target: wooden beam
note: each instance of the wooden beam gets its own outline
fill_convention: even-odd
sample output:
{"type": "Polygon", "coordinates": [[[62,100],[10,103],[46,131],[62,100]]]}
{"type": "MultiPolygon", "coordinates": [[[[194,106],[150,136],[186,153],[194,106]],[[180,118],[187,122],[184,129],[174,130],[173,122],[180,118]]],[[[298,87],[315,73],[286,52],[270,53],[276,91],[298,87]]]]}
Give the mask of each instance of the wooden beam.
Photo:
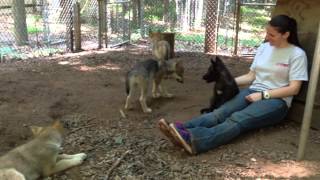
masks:
{"type": "Polygon", "coordinates": [[[304,112],[301,130],[299,144],[297,158],[297,160],[302,160],[304,156],[306,144],[307,142],[309,131],[311,123],[312,114],[314,106],[314,102],[316,93],[319,74],[320,64],[320,25],[319,23],[318,32],[316,46],[315,48],[313,60],[312,67],[310,75],[310,79],[308,87],[306,102],[304,112]]]}
{"type": "Polygon", "coordinates": [[[81,28],[80,11],[80,6],[79,2],[76,2],[73,7],[73,18],[74,38],[75,52],[78,52],[82,50],[81,47],[81,28]]]}

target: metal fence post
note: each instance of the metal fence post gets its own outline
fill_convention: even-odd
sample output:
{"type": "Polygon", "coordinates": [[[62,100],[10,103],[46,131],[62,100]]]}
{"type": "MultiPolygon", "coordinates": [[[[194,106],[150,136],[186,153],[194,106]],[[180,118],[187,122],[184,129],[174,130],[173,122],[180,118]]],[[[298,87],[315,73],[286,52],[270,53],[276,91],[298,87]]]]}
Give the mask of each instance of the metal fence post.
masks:
{"type": "Polygon", "coordinates": [[[75,51],[77,52],[82,50],[81,47],[81,30],[80,13],[80,6],[79,2],[76,2],[73,7],[73,19],[74,33],[75,47],[75,51]]]}

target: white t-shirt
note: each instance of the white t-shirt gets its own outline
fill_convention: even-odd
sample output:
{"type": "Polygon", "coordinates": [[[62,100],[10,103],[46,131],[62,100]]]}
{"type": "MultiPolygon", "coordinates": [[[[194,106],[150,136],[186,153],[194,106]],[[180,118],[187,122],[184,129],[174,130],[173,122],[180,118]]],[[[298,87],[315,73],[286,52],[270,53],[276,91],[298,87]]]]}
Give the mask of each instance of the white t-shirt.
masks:
{"type": "MultiPolygon", "coordinates": [[[[307,58],[305,52],[300,48],[291,44],[289,47],[283,48],[277,48],[272,46],[267,42],[261,45],[258,49],[253,62],[250,68],[250,70],[255,72],[256,78],[253,82],[250,88],[255,90],[260,91],[275,89],[287,86],[289,85],[290,81],[295,80],[308,81],[307,62],[307,58]]],[[[290,108],[293,96],[283,98],[286,102],[290,108]]]]}

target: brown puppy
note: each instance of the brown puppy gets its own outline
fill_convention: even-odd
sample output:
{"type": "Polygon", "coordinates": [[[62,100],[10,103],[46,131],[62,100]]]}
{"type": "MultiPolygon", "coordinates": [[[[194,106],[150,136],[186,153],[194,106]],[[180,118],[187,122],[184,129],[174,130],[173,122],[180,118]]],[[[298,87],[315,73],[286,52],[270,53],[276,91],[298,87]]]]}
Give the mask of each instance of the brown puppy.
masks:
{"type": "Polygon", "coordinates": [[[158,60],[162,61],[167,60],[170,58],[170,44],[165,40],[163,40],[162,34],[158,32],[151,32],[150,30],[149,35],[149,37],[151,41],[152,45],[152,53],[157,59],[158,60]]]}

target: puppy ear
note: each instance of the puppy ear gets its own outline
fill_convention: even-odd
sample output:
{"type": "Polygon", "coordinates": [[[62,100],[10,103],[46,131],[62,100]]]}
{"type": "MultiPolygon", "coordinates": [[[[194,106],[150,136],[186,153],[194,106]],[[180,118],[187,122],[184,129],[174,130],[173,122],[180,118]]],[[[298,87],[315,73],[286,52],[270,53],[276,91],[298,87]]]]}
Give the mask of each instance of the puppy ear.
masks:
{"type": "Polygon", "coordinates": [[[216,58],[216,62],[222,62],[222,61],[217,55],[216,58]]]}
{"type": "Polygon", "coordinates": [[[211,58],[211,62],[213,65],[214,63],[215,65],[216,59],[211,58]]]}
{"type": "Polygon", "coordinates": [[[43,127],[35,126],[30,126],[30,128],[32,132],[33,135],[35,136],[40,134],[40,133],[43,129],[43,127]]]}

